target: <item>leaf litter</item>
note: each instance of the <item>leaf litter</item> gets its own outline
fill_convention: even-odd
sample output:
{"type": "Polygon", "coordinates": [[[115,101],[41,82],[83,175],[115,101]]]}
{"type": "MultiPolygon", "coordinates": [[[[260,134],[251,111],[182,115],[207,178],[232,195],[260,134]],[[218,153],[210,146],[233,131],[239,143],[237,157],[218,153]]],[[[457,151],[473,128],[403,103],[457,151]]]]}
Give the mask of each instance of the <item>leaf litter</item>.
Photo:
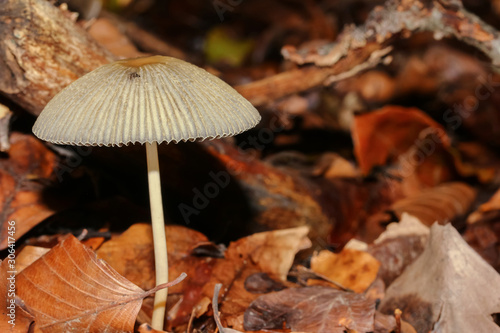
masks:
{"type": "MultiPolygon", "coordinates": [[[[169,196],[167,206],[171,279],[186,271],[188,278],[171,288],[165,330],[179,332],[219,332],[258,330],[317,332],[498,332],[498,273],[500,269],[499,176],[499,77],[490,66],[499,64],[497,29],[485,23],[498,21],[500,13],[494,0],[479,7],[457,0],[367,2],[355,7],[346,2],[306,2],[294,4],[256,0],[221,11],[195,2],[135,1],[115,7],[105,0],[106,12],[95,21],[78,20],[68,9],[45,6],[69,21],[68,26],[82,26],[118,58],[151,53],[168,54],[202,65],[204,56],[199,45],[221,45],[229,45],[238,55],[238,62],[228,62],[219,54],[207,69],[228,82],[259,108],[265,121],[252,132],[233,139],[160,148],[169,196]],[[173,225],[184,223],[174,207],[193,202],[192,188],[203,190],[205,176],[212,170],[228,171],[231,185],[193,217],[192,229],[173,225]],[[215,44],[205,33],[223,31],[215,44]],[[449,224],[450,220],[463,234],[464,240],[449,224]],[[248,47],[233,41],[251,41],[248,47]],[[452,44],[442,37],[457,39],[452,44]]],[[[150,228],[145,214],[144,187],[133,176],[141,163],[121,163],[120,154],[110,148],[98,148],[78,161],[85,167],[67,168],[61,148],[43,145],[24,129],[32,126],[24,113],[39,114],[47,97],[63,87],[50,76],[56,73],[78,77],[74,65],[31,72],[32,58],[3,59],[0,109],[13,112],[1,120],[0,189],[0,246],[4,249],[1,276],[5,281],[8,250],[8,221],[16,220],[16,326],[9,325],[5,311],[0,321],[0,331],[84,331],[163,332],[149,327],[152,304],[149,290],[155,286],[150,228]],[[98,219],[101,223],[80,242],[68,235],[77,219],[86,229],[98,219]],[[29,78],[41,78],[33,89],[29,78]]],[[[0,45],[16,56],[28,50],[12,53],[13,41],[40,42],[41,38],[22,39],[29,31],[0,28],[0,45]]],[[[56,59],[65,59],[64,43],[57,42],[56,59]]],[[[12,25],[24,19],[23,15],[1,21],[12,25]]],[[[21,0],[8,9],[39,3],[21,0]]],[[[104,59],[83,59],[93,54],[82,54],[80,59],[100,64],[104,59]]],[[[42,36],[56,36],[50,30],[42,36]]]]}

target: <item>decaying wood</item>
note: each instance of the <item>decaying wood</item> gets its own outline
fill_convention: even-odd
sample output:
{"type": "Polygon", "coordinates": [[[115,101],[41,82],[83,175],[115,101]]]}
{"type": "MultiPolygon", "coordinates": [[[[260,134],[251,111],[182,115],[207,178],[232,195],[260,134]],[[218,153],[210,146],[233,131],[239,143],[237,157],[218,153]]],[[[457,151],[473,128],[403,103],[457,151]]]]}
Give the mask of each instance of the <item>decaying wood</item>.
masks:
{"type": "Polygon", "coordinates": [[[318,66],[332,66],[340,59],[348,55],[349,49],[364,47],[367,43],[375,41],[382,45],[391,45],[394,35],[399,34],[406,38],[417,32],[426,31],[434,32],[434,39],[440,39],[444,37],[454,37],[484,52],[492,61],[493,65],[500,65],[500,35],[498,31],[464,8],[460,0],[447,1],[443,0],[426,1],[420,0],[390,0],[382,7],[377,7],[372,11],[364,24],[358,27],[350,26],[346,27],[335,43],[314,43],[314,49],[305,48],[298,50],[290,46],[284,46],[283,51],[284,57],[298,64],[313,63],[318,66]]]}
{"type": "MultiPolygon", "coordinates": [[[[348,72],[357,66],[361,65],[370,59],[373,53],[381,50],[381,45],[375,42],[366,44],[364,48],[350,49],[347,55],[330,67],[324,68],[310,66],[286,71],[277,75],[247,84],[235,87],[237,91],[250,101],[254,106],[261,106],[265,105],[292,94],[308,90],[318,86],[322,86],[324,82],[332,77],[348,72]]],[[[386,53],[380,52],[379,61],[383,59],[386,53]]]]}
{"type": "Polygon", "coordinates": [[[283,47],[282,53],[285,58],[300,65],[313,64],[319,67],[312,67],[308,66],[284,72],[272,77],[237,87],[239,92],[257,106],[269,104],[280,98],[349,77],[340,74],[351,71],[366,62],[372,62],[371,67],[384,59],[385,54],[374,59],[372,53],[386,48],[393,43],[396,34],[408,37],[420,31],[432,31],[436,40],[445,37],[453,37],[478,49],[486,54],[495,66],[500,65],[500,35],[498,31],[473,14],[467,11],[459,0],[446,1],[442,0],[427,1],[419,0],[390,0],[382,7],[376,7],[371,13],[365,24],[358,27],[346,26],[336,42],[311,42],[305,47],[300,49],[290,46],[283,47]]]}
{"type": "MultiPolygon", "coordinates": [[[[283,48],[283,57],[299,64],[312,63],[316,66],[307,66],[286,71],[271,77],[236,87],[239,92],[256,106],[267,105],[287,96],[340,80],[353,75],[367,67],[372,67],[384,60],[395,34],[402,34],[406,37],[418,31],[433,31],[436,38],[452,36],[479,49],[491,58],[494,65],[500,65],[500,37],[498,31],[464,9],[460,1],[435,0],[430,2],[419,0],[389,0],[384,7],[375,7],[365,24],[359,27],[347,26],[336,42],[317,45],[312,49],[297,49],[288,46],[283,48]]],[[[112,56],[94,41],[61,10],[42,0],[0,0],[0,73],[5,79],[0,84],[0,91],[34,114],[38,114],[46,103],[61,89],[83,74],[111,60],[112,56]]],[[[148,49],[161,47],[162,53],[185,58],[184,54],[166,44],[159,44],[155,38],[134,25],[126,25],[128,35],[148,49]]]]}
{"type": "Polygon", "coordinates": [[[96,43],[89,35],[72,20],[68,12],[53,6],[50,1],[38,0],[0,0],[0,78],[0,92],[23,107],[31,113],[36,115],[40,113],[44,105],[60,90],[82,75],[112,60],[113,56],[96,43]]]}

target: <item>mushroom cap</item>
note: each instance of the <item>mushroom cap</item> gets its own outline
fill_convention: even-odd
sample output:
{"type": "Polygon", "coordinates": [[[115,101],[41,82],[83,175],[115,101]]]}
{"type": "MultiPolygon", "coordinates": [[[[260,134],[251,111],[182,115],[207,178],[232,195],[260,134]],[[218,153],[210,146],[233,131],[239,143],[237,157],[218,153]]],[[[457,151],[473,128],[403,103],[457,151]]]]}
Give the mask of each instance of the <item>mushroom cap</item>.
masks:
{"type": "Polygon", "coordinates": [[[39,116],[33,127],[34,134],[41,139],[58,144],[112,146],[126,145],[130,143],[153,143],[203,140],[235,135],[255,126],[260,120],[260,114],[251,104],[230,86],[215,76],[196,66],[181,60],[164,56],[152,56],[118,61],[103,66],[83,76],[58,93],[46,106],[39,116]]]}

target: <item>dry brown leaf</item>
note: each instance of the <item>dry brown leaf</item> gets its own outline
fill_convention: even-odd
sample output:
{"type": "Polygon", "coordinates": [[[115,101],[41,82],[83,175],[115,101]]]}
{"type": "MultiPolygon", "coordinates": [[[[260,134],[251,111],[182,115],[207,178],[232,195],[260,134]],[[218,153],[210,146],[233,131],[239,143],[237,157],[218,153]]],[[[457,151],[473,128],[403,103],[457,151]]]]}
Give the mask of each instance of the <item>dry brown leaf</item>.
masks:
{"type": "Polygon", "coordinates": [[[476,197],[476,190],[467,184],[459,182],[450,182],[439,186],[421,191],[419,194],[397,201],[391,206],[391,210],[401,219],[404,212],[416,217],[423,223],[428,226],[432,225],[435,222],[443,223],[450,221],[467,213],[476,197]]]}
{"type": "Polygon", "coordinates": [[[475,176],[482,183],[489,184],[493,182],[498,184],[500,180],[500,159],[495,152],[481,144],[474,142],[459,142],[457,145],[457,150],[453,152],[454,161],[458,173],[463,177],[471,177],[475,176]]]}
{"type": "MultiPolygon", "coordinates": [[[[408,108],[397,106],[387,106],[378,110],[355,117],[354,125],[352,131],[352,135],[354,143],[355,155],[363,173],[367,175],[374,166],[383,166],[397,162],[399,157],[405,153],[412,147],[419,144],[419,139],[424,130],[432,135],[433,148],[426,142],[421,143],[422,147],[419,147],[425,155],[426,150],[433,151],[437,145],[449,146],[449,140],[444,131],[444,128],[420,110],[415,108],[408,108]]],[[[406,161],[399,161],[400,165],[406,161]]]]}
{"type": "Polygon", "coordinates": [[[400,222],[388,224],[386,231],[379,236],[369,247],[368,252],[378,259],[382,264],[379,271],[379,276],[384,282],[386,286],[389,285],[403,272],[405,268],[415,260],[423,251],[427,242],[429,233],[429,228],[424,225],[416,218],[406,213],[403,213],[400,222]]]}
{"type": "Polygon", "coordinates": [[[297,332],[330,333],[342,333],[346,330],[353,330],[360,333],[374,331],[375,302],[367,300],[363,295],[341,291],[326,287],[314,286],[301,288],[292,288],[277,292],[264,295],[253,301],[245,313],[245,330],[281,329],[285,323],[287,328],[297,332]]]}
{"type": "Polygon", "coordinates": [[[52,206],[45,202],[41,192],[47,187],[43,184],[50,180],[57,162],[55,154],[49,150],[38,140],[30,135],[14,133],[10,137],[11,143],[8,159],[0,159],[0,221],[2,225],[0,231],[0,250],[5,249],[7,245],[7,233],[8,221],[16,221],[15,239],[18,239],[36,225],[55,212],[52,206]]]}
{"type": "Polygon", "coordinates": [[[469,215],[467,219],[467,223],[472,224],[484,220],[498,220],[500,217],[500,188],[487,202],[483,204],[475,211],[469,215]]]}
{"type": "MultiPolygon", "coordinates": [[[[155,285],[155,278],[152,228],[150,224],[142,223],[138,223],[133,225],[121,234],[104,243],[96,252],[99,258],[103,259],[121,275],[140,287],[144,289],[152,289],[155,285]]],[[[188,271],[189,265],[194,265],[193,260],[201,261],[202,259],[195,257],[190,257],[191,249],[199,243],[207,242],[207,238],[200,233],[191,229],[180,226],[165,226],[168,248],[169,261],[171,268],[169,272],[169,279],[173,279],[178,276],[184,271],[188,271]]],[[[182,284],[174,288],[169,289],[169,293],[174,293],[182,290],[182,284]]]]}
{"type": "Polygon", "coordinates": [[[220,290],[222,286],[222,284],[217,284],[214,289],[214,294],[212,302],[214,320],[216,324],[219,331],[219,332],[224,333],[242,333],[241,331],[233,330],[235,329],[227,328],[223,327],[220,319],[218,307],[218,301],[220,290]]]}
{"type": "MultiPolygon", "coordinates": [[[[360,293],[365,291],[373,282],[376,278],[381,263],[369,253],[352,249],[344,249],[338,254],[324,250],[313,256],[311,260],[311,270],[326,277],[331,280],[338,283],[344,287],[360,293]]],[[[309,283],[314,285],[313,280],[310,280],[309,283]]]]}
{"type": "Polygon", "coordinates": [[[225,259],[218,260],[212,271],[212,277],[204,288],[204,294],[208,297],[213,297],[213,291],[216,283],[222,283],[224,287],[221,298],[221,316],[224,326],[243,331],[243,313],[251,302],[258,296],[246,290],[244,285],[247,278],[255,273],[265,272],[273,279],[285,282],[287,274],[298,251],[310,247],[311,243],[307,236],[309,230],[306,226],[289,229],[279,230],[254,234],[231,243],[228,248],[225,259]]]}
{"type": "MultiPolygon", "coordinates": [[[[166,226],[169,266],[169,280],[174,279],[185,271],[189,276],[180,284],[168,289],[169,294],[183,294],[182,302],[176,307],[175,317],[169,318],[169,324],[174,326],[188,321],[193,307],[197,304],[202,297],[202,288],[209,279],[215,261],[211,258],[204,258],[191,255],[191,251],[196,245],[207,242],[207,238],[199,232],[180,226],[166,226]]],[[[154,255],[152,233],[152,229],[150,224],[139,223],[132,226],[120,235],[103,244],[97,251],[97,255],[111,265],[118,273],[145,290],[153,288],[155,284],[154,255]]]]}
{"type": "Polygon", "coordinates": [[[95,253],[81,244],[75,237],[69,236],[34,263],[22,271],[16,278],[18,294],[30,312],[34,315],[36,323],[43,332],[69,332],[73,331],[88,332],[129,332],[133,330],[135,320],[143,299],[156,291],[155,289],[146,292],[121,276],[106,263],[97,259],[95,253]]]}
{"type": "Polygon", "coordinates": [[[493,322],[492,314],[500,312],[500,278],[499,274],[472,249],[465,242],[457,231],[449,224],[442,226],[435,223],[431,229],[429,242],[426,248],[419,258],[404,271],[402,275],[391,284],[380,307],[381,312],[391,314],[397,307],[403,311],[403,318],[411,324],[419,332],[500,332],[500,327],[493,322]]]}
{"type": "Polygon", "coordinates": [[[17,305],[18,301],[15,296],[18,288],[16,281],[15,272],[17,267],[13,261],[9,261],[8,257],[0,263],[0,278],[2,282],[0,284],[0,332],[24,333],[28,332],[29,327],[33,321],[33,317],[17,305]]]}
{"type": "Polygon", "coordinates": [[[21,250],[17,256],[16,261],[16,269],[18,274],[26,268],[45,254],[51,250],[43,247],[32,246],[28,245],[21,250]]]}
{"type": "Polygon", "coordinates": [[[328,179],[345,177],[346,178],[357,178],[361,175],[359,171],[354,164],[344,158],[338,154],[334,153],[323,153],[316,164],[311,171],[311,175],[316,176],[322,176],[328,179]]]}
{"type": "Polygon", "coordinates": [[[480,206],[476,211],[469,215],[467,222],[467,228],[463,236],[467,243],[472,247],[489,263],[497,270],[500,271],[500,190],[496,190],[498,191],[485,203],[480,206]]]}

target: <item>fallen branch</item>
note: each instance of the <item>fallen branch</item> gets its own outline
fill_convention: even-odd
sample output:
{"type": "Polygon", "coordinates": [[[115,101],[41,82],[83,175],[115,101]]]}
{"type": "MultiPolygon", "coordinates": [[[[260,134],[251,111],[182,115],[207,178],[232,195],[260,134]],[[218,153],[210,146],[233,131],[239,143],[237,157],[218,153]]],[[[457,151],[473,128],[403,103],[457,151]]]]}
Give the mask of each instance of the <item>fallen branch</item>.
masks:
{"type": "Polygon", "coordinates": [[[418,32],[425,31],[434,32],[434,38],[439,39],[446,37],[454,37],[484,52],[491,60],[494,66],[500,65],[500,35],[498,31],[473,14],[467,11],[459,0],[436,0],[432,1],[416,0],[390,0],[383,6],[377,7],[373,10],[365,23],[359,27],[347,25],[335,43],[309,43],[305,47],[298,49],[292,46],[283,46],[282,53],[284,58],[299,65],[314,64],[314,67],[308,66],[284,72],[268,78],[237,87],[239,92],[257,106],[269,104],[281,98],[340,80],[351,76],[366,68],[375,66],[383,60],[386,53],[374,58],[373,54],[387,48],[393,43],[395,35],[400,35],[407,38],[418,32]]]}
{"type": "Polygon", "coordinates": [[[44,106],[57,92],[82,75],[112,60],[113,56],[96,43],[89,35],[72,20],[71,13],[53,6],[50,1],[38,0],[0,0],[0,77],[0,92],[23,107],[31,113],[36,115],[40,113],[44,106]]]}

